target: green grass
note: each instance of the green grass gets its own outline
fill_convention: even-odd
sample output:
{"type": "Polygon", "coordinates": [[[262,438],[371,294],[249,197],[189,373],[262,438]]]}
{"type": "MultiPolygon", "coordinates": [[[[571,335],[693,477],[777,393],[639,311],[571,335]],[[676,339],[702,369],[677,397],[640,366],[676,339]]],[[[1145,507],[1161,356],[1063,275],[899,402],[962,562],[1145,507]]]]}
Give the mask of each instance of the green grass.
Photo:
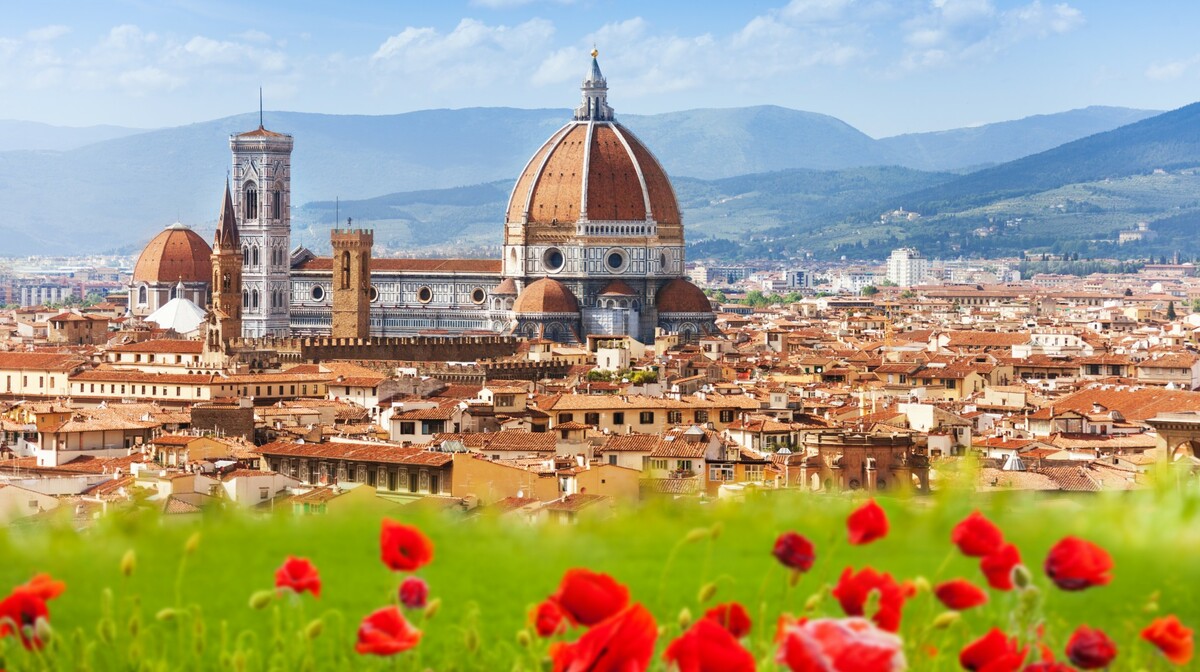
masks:
{"type": "MultiPolygon", "coordinates": [[[[578,565],[613,574],[653,611],[665,629],[659,647],[678,634],[680,609],[702,614],[696,593],[711,580],[719,586],[715,601],[740,600],[756,618],[749,645],[759,660],[771,659],[774,621],[781,612],[803,613],[809,596],[834,583],[844,567],[873,566],[902,578],[922,576],[933,582],[961,576],[983,585],[975,559],[961,557],[948,540],[951,527],[976,506],[986,511],[1019,547],[1045,599],[1046,642],[1060,655],[1070,633],[1080,622],[1105,629],[1121,646],[1118,669],[1168,669],[1136,634],[1155,615],[1144,610],[1157,591],[1159,614],[1176,613],[1187,625],[1200,625],[1200,529],[1196,526],[1197,496],[1160,492],[1085,497],[1031,498],[1002,494],[988,498],[951,494],[925,499],[880,499],[893,526],[888,538],[862,548],[846,545],[844,519],[857,501],[841,497],[772,492],[747,501],[703,505],[674,502],[584,520],[573,526],[526,524],[484,516],[468,519],[415,507],[404,518],[424,529],[436,544],[435,560],[419,573],[442,602],[419,647],[392,660],[364,659],[353,652],[354,633],[362,616],[390,602],[399,580],[379,563],[379,514],[366,512],[299,519],[286,516],[258,518],[216,512],[197,520],[165,520],[147,513],[118,514],[81,533],[65,525],[10,529],[0,535],[0,591],[25,581],[38,571],[66,581],[68,591],[51,603],[54,643],[41,655],[26,654],[12,637],[2,642],[8,670],[410,669],[457,670],[536,670],[545,643],[524,650],[516,641],[530,606],[554,591],[564,570],[578,565]],[[1117,563],[1112,585],[1072,594],[1054,589],[1039,569],[1048,548],[1067,533],[1081,536],[1107,547],[1117,563]],[[280,600],[262,612],[247,605],[252,592],[273,587],[273,573],[288,553],[311,558],[325,582],[321,599],[280,600]],[[786,571],[769,555],[776,534],[791,528],[809,536],[817,546],[817,565],[789,591],[786,571]],[[325,627],[308,650],[298,632],[319,616],[325,627]],[[684,543],[690,530],[718,525],[717,538],[684,543]],[[137,568],[128,579],[120,573],[121,556],[131,549],[137,554],[137,568]],[[200,612],[161,622],[155,616],[166,607],[200,612]],[[185,558],[184,545],[198,531],[198,550],[185,558]],[[110,644],[97,634],[106,626],[117,634],[110,644]],[[140,622],[136,638],[128,626],[136,611],[140,622]],[[232,659],[241,649],[241,669],[232,659]]],[[[910,651],[910,670],[954,670],[961,646],[993,625],[1010,628],[1017,595],[992,592],[991,602],[946,631],[931,631],[928,624],[943,610],[927,592],[908,602],[901,632],[910,651]],[[931,660],[922,650],[935,645],[942,654],[931,660]]],[[[810,615],[842,615],[836,602],[826,596],[810,615]]]]}

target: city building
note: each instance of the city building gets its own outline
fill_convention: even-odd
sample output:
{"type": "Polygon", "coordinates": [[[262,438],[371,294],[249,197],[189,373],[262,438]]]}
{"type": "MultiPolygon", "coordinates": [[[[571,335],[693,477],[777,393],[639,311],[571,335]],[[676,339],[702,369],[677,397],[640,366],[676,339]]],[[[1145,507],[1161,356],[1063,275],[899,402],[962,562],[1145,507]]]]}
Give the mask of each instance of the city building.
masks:
{"type": "Polygon", "coordinates": [[[930,262],[918,251],[912,248],[900,248],[892,252],[887,261],[887,279],[898,287],[910,287],[923,284],[928,280],[930,273],[930,262]]]}

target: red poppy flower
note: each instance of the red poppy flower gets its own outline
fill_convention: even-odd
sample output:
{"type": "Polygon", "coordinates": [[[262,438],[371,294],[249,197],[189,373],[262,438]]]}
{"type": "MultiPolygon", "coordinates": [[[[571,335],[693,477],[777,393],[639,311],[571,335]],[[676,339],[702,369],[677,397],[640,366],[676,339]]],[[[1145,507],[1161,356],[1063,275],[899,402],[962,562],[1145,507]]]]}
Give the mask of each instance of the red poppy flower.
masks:
{"type": "Polygon", "coordinates": [[[1021,563],[1019,551],[1014,544],[1004,543],[994,552],[981,559],[980,568],[992,588],[1005,591],[1012,590],[1014,586],[1012,574],[1015,567],[1021,563]]]}
{"type": "Polygon", "coordinates": [[[1193,631],[1181,623],[1174,614],[1154,619],[1141,633],[1141,637],[1158,648],[1163,655],[1171,662],[1177,665],[1186,665],[1192,660],[1194,649],[1193,631]]]}
{"type": "Polygon", "coordinates": [[[1086,670],[1107,668],[1118,653],[1115,643],[1101,630],[1082,625],[1071,635],[1066,648],[1066,654],[1071,663],[1077,667],[1086,670]]]}
{"type": "Polygon", "coordinates": [[[424,608],[427,604],[429,591],[428,584],[423,580],[415,576],[408,576],[401,584],[399,588],[399,598],[402,605],[409,609],[419,609],[424,608]]]}
{"type": "Polygon", "coordinates": [[[433,544],[418,528],[387,519],[383,519],[381,531],[381,551],[383,563],[394,571],[412,572],[429,563],[433,558],[433,544]]]}
{"type": "Polygon", "coordinates": [[[849,515],[847,521],[849,536],[849,543],[855,545],[864,545],[886,536],[889,530],[889,524],[885,512],[872,498],[849,515]]]}
{"type": "Polygon", "coordinates": [[[581,568],[573,568],[565,573],[557,592],[551,599],[556,602],[566,617],[574,624],[579,624],[590,627],[621,611],[629,602],[629,589],[608,575],[581,568]]]}
{"type": "Polygon", "coordinates": [[[644,606],[634,603],[594,626],[573,643],[554,643],[549,652],[553,662],[553,672],[630,672],[648,669],[653,654],[658,632],[654,618],[644,606]]]}
{"type": "Polygon", "coordinates": [[[1066,537],[1052,547],[1045,561],[1044,568],[1047,575],[1059,588],[1069,591],[1083,590],[1090,587],[1107,585],[1112,579],[1110,572],[1113,568],[1113,561],[1104,549],[1090,542],[1074,537],[1066,537]]]}
{"type": "Polygon", "coordinates": [[[864,609],[871,593],[877,591],[879,595],[879,609],[871,618],[880,628],[895,633],[899,628],[904,602],[915,594],[915,588],[908,582],[897,583],[889,573],[879,573],[868,566],[856,574],[847,566],[832,593],[839,602],[847,616],[864,616],[864,609]]]}
{"type": "Polygon", "coordinates": [[[815,560],[815,551],[813,545],[808,539],[797,533],[788,531],[778,536],[774,546],[772,553],[784,566],[797,571],[804,572],[810,570],[815,560]]]}
{"type": "Polygon", "coordinates": [[[289,556],[275,574],[275,587],[281,589],[290,589],[296,593],[311,592],[314,596],[319,598],[321,587],[321,582],[317,569],[308,559],[289,556]]]}
{"type": "Polygon", "coordinates": [[[879,629],[869,621],[859,618],[819,619],[795,622],[785,627],[778,639],[780,645],[776,660],[793,672],[900,672],[906,668],[902,641],[895,634],[879,629]]]}
{"type": "Polygon", "coordinates": [[[555,601],[548,599],[538,604],[530,614],[530,619],[538,635],[543,638],[553,636],[565,632],[567,628],[564,613],[555,601]]]}
{"type": "Polygon", "coordinates": [[[670,643],[663,656],[669,664],[673,663],[680,672],[755,672],[756,664],[754,657],[741,645],[732,633],[715,620],[704,618],[699,620],[685,633],[670,643]]]}
{"type": "Polygon", "coordinates": [[[49,611],[46,602],[60,595],[65,589],[65,583],[53,580],[47,573],[34,576],[28,583],[15,587],[7,597],[0,601],[0,637],[6,637],[15,631],[25,649],[41,649],[44,643],[37,634],[36,626],[39,619],[49,619],[49,611]]]}
{"type": "Polygon", "coordinates": [[[997,551],[1004,540],[1002,531],[978,511],[974,511],[952,529],[951,541],[957,545],[963,554],[972,557],[984,557],[997,551]]]}
{"type": "Polygon", "coordinates": [[[986,592],[964,579],[959,578],[938,584],[933,590],[937,598],[949,609],[960,611],[983,605],[989,600],[986,592]]]}
{"type": "Polygon", "coordinates": [[[382,656],[390,656],[411,649],[419,643],[422,633],[409,623],[397,607],[390,606],[378,610],[364,618],[358,631],[355,650],[360,654],[370,654],[382,656]]]}
{"type": "Polygon", "coordinates": [[[1021,669],[1028,652],[1028,647],[1021,647],[1017,639],[1009,639],[999,628],[992,628],[988,633],[967,645],[960,653],[959,660],[962,667],[973,672],[1015,672],[1021,669]]]}
{"type": "Polygon", "coordinates": [[[718,605],[710,609],[704,614],[704,618],[714,621],[729,631],[734,637],[739,639],[750,633],[752,623],[747,611],[740,603],[732,602],[718,605]]]}

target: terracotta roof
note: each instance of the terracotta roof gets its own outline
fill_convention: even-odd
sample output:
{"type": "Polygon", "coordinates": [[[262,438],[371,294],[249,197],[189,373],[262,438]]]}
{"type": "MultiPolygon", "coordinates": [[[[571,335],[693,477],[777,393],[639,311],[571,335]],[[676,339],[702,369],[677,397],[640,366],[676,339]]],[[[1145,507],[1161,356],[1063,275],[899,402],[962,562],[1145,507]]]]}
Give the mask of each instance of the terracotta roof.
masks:
{"type": "Polygon", "coordinates": [[[0,352],[0,370],[35,370],[58,371],[70,371],[84,364],[83,360],[76,356],[53,353],[25,352],[0,352]]]}
{"type": "Polygon", "coordinates": [[[235,135],[238,138],[290,138],[291,136],[265,129],[261,124],[257,129],[235,135]]]}
{"type": "Polygon", "coordinates": [[[708,313],[712,311],[711,304],[707,296],[698,287],[684,279],[678,278],[669,282],[658,290],[655,301],[659,313],[708,313]]]}
{"type": "Polygon", "coordinates": [[[176,223],[162,231],[151,240],[143,250],[135,266],[133,277],[134,282],[162,283],[189,282],[211,282],[211,248],[199,235],[184,225],[176,223]]]}
{"type": "Polygon", "coordinates": [[[661,442],[661,436],[654,434],[617,434],[608,436],[600,448],[600,452],[650,452],[661,442]]]}
{"type": "Polygon", "coordinates": [[[184,386],[209,385],[214,383],[215,374],[180,374],[148,373],[132,370],[104,369],[87,370],[71,376],[71,382],[118,382],[184,386]]]}
{"type": "MultiPolygon", "coordinates": [[[[371,273],[401,272],[460,273],[472,273],[498,275],[502,269],[502,261],[489,259],[440,259],[434,258],[422,259],[371,258],[371,273]]],[[[332,271],[332,257],[319,257],[308,260],[299,266],[300,271],[332,271]]]]}
{"type": "Polygon", "coordinates": [[[521,292],[514,304],[513,311],[517,313],[579,313],[579,306],[576,298],[566,286],[559,282],[550,278],[542,278],[527,285],[521,292]]]}
{"type": "Polygon", "coordinates": [[[419,447],[402,447],[394,444],[343,442],[313,443],[300,443],[277,441],[260,447],[262,455],[303,457],[319,459],[429,466],[442,466],[451,462],[453,458],[450,453],[431,452],[419,447]]]}
{"type": "Polygon", "coordinates": [[[449,441],[460,441],[468,449],[478,452],[491,452],[551,453],[555,451],[556,435],[549,432],[530,432],[515,430],[505,430],[500,432],[478,433],[442,433],[434,435],[434,444],[449,441]]]}
{"type": "Polygon", "coordinates": [[[1167,390],[1159,387],[1133,387],[1102,385],[1097,384],[1088,387],[1073,394],[1054,400],[1055,409],[1065,410],[1069,409],[1082,414],[1090,413],[1094,403],[1099,404],[1110,410],[1118,410],[1129,421],[1140,422],[1162,413],[1193,411],[1200,408],[1200,393],[1195,392],[1167,390]]]}
{"type": "Polygon", "coordinates": [[[153,353],[192,354],[201,354],[203,350],[203,341],[197,340],[175,339],[152,339],[143,341],[117,345],[108,348],[108,352],[153,353]]]}

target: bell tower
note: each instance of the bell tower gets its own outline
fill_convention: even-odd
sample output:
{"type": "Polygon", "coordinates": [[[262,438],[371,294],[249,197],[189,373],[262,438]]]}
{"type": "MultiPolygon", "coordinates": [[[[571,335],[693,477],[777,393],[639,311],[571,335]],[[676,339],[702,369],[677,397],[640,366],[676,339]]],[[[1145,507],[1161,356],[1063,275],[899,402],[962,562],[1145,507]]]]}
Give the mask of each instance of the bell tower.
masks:
{"type": "Polygon", "coordinates": [[[246,337],[285,336],[290,333],[290,163],[293,146],[292,136],[267,130],[262,126],[260,117],[260,126],[255,130],[231,136],[230,143],[232,156],[233,208],[236,213],[243,257],[242,332],[246,337]]]}
{"type": "Polygon", "coordinates": [[[205,349],[210,352],[226,352],[230,340],[242,336],[242,275],[244,259],[237,224],[237,219],[230,188],[227,181],[222,201],[221,211],[212,248],[212,276],[211,289],[212,295],[205,349]]]}
{"type": "Polygon", "coordinates": [[[331,335],[336,338],[367,338],[370,333],[370,308],[374,291],[370,277],[370,266],[373,237],[373,230],[350,228],[352,221],[347,219],[347,229],[334,229],[330,232],[333,255],[332,327],[331,335]]]}

